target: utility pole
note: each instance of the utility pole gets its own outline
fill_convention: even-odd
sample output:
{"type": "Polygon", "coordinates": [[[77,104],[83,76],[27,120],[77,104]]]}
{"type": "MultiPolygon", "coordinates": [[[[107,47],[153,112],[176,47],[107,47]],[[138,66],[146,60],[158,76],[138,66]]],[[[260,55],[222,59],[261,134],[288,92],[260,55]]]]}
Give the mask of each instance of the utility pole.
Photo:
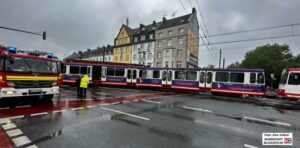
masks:
{"type": "Polygon", "coordinates": [[[14,31],[25,33],[36,35],[42,36],[42,39],[45,40],[46,40],[46,31],[44,31],[41,33],[37,33],[23,30],[11,28],[2,26],[0,26],[0,29],[4,29],[14,31]]]}
{"type": "Polygon", "coordinates": [[[221,68],[221,63],[222,53],[222,49],[220,49],[219,58],[219,68],[221,68]]]}
{"type": "Polygon", "coordinates": [[[223,58],[223,69],[225,69],[225,58],[223,58]]]}

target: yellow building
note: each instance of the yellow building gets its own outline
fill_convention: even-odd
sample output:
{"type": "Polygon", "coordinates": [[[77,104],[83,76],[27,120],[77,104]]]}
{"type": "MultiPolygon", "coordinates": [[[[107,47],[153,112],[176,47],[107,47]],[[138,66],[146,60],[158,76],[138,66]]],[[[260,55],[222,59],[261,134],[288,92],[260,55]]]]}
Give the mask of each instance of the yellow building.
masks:
{"type": "Polygon", "coordinates": [[[131,39],[131,34],[133,34],[135,30],[123,24],[121,27],[119,32],[117,36],[114,41],[113,59],[114,62],[125,63],[131,63],[132,59],[131,60],[132,54],[132,49],[131,44],[132,46],[131,39]]]}

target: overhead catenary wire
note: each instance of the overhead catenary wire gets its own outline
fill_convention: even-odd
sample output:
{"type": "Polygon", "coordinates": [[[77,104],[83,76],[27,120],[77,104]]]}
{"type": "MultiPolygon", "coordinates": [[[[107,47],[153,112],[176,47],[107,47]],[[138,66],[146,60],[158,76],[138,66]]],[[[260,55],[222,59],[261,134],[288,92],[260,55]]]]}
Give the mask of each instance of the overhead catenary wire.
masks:
{"type": "Polygon", "coordinates": [[[179,0],[179,1],[185,12],[187,14],[186,8],[184,6],[181,0],[179,0]]]}

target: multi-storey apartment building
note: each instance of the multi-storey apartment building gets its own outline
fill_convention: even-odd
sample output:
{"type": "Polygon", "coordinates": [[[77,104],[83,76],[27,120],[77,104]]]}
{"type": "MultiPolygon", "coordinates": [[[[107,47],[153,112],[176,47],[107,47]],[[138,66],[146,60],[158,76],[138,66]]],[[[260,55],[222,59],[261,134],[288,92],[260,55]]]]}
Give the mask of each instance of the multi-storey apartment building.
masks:
{"type": "Polygon", "coordinates": [[[193,8],[192,13],[182,16],[168,20],[163,16],[162,23],[155,32],[156,41],[155,50],[154,67],[166,67],[181,68],[198,67],[199,39],[199,27],[197,17],[197,13],[195,8],[193,8]]]}
{"type": "Polygon", "coordinates": [[[155,40],[155,31],[160,24],[155,21],[152,22],[154,23],[147,25],[140,24],[140,26],[135,32],[132,37],[132,62],[134,64],[140,64],[152,67],[154,62],[155,40]]]}
{"type": "Polygon", "coordinates": [[[132,29],[126,25],[123,24],[120,29],[118,34],[114,41],[114,47],[113,52],[114,60],[113,60],[114,62],[125,63],[131,63],[132,61],[132,42],[131,37],[136,30],[137,29],[132,29]]]}

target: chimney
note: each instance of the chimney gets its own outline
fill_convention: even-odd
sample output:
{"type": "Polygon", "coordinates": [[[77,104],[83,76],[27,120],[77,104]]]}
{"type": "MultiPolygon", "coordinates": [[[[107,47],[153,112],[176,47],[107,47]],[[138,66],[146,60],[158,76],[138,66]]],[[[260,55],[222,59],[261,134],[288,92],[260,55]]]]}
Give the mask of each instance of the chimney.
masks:
{"type": "Polygon", "coordinates": [[[156,21],[153,21],[153,26],[156,26],[156,21]]]}
{"type": "Polygon", "coordinates": [[[129,18],[127,16],[126,21],[126,26],[129,27],[129,18]]]}
{"type": "Polygon", "coordinates": [[[163,17],[162,20],[163,22],[167,21],[166,17],[163,17]]]}
{"type": "Polygon", "coordinates": [[[193,6],[192,11],[192,13],[195,14],[197,13],[195,8],[193,6]]]}

